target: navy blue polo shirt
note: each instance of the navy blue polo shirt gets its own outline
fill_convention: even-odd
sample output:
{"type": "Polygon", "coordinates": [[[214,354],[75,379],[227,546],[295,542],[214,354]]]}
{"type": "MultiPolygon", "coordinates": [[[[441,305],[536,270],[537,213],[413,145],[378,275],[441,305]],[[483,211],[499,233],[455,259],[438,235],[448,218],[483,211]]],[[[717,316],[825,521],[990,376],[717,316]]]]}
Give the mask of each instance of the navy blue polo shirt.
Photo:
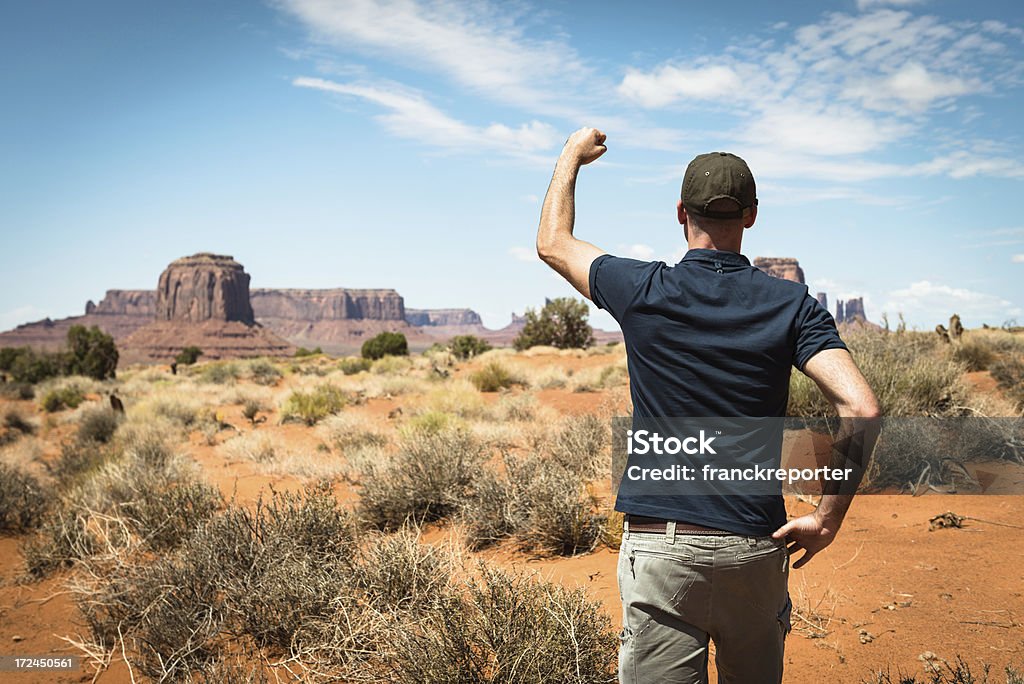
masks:
{"type": "MultiPolygon", "coordinates": [[[[791,367],[802,369],[809,359],[824,349],[846,349],[831,315],[808,291],[806,285],[773,277],[753,267],[744,255],[721,250],[691,249],[676,266],[603,255],[593,261],[589,276],[591,296],[596,305],[610,313],[622,327],[626,349],[634,418],[751,417],[785,417],[791,367]]],[[[782,496],[710,496],[632,495],[624,485],[617,496],[616,511],[681,521],[752,535],[768,535],[787,521],[782,496]]]]}

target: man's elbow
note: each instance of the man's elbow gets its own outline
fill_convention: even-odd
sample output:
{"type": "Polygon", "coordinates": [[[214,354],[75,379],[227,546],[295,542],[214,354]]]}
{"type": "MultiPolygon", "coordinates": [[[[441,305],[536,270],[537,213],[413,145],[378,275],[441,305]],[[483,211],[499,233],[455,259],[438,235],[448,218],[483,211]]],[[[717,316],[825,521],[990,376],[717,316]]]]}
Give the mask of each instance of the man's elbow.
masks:
{"type": "Polygon", "coordinates": [[[536,246],[537,254],[541,260],[550,265],[558,260],[562,252],[559,244],[555,241],[538,239],[536,246]]]}

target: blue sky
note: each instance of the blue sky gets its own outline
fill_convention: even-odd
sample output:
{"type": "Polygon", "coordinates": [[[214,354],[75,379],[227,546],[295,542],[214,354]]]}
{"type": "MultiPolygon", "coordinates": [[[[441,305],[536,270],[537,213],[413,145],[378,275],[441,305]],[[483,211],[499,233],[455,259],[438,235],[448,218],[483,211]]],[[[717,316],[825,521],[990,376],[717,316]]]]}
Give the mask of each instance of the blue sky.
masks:
{"type": "MultiPolygon", "coordinates": [[[[1024,319],[1024,127],[1024,4],[1013,2],[895,1],[678,3],[462,2],[281,0],[273,2],[6,2],[0,10],[0,330],[31,320],[75,314],[110,288],[152,288],[167,262],[198,250],[230,253],[245,265],[255,287],[394,287],[411,307],[472,307],[494,328],[506,324],[511,313],[573,291],[536,259],[532,247],[541,201],[563,140],[578,126],[595,125],[607,132],[609,152],[580,175],[576,234],[613,253],[676,262],[684,250],[673,212],[683,168],[696,153],[726,149],[747,158],[759,183],[760,217],[743,242],[746,255],[799,257],[812,289],[836,298],[864,296],[869,319],[903,314],[910,324],[927,330],[956,310],[968,326],[1024,319]]],[[[615,327],[600,311],[594,324],[615,327]]]]}

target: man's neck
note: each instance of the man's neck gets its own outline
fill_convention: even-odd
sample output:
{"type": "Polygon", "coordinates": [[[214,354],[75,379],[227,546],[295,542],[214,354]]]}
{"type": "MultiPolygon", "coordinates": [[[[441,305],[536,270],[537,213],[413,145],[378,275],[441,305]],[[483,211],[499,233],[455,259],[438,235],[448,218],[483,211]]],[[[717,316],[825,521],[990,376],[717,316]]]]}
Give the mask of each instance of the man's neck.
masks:
{"type": "Polygon", "coordinates": [[[742,234],[738,237],[734,239],[720,239],[716,240],[706,234],[692,236],[688,241],[688,249],[703,249],[725,251],[741,253],[742,234]]]}

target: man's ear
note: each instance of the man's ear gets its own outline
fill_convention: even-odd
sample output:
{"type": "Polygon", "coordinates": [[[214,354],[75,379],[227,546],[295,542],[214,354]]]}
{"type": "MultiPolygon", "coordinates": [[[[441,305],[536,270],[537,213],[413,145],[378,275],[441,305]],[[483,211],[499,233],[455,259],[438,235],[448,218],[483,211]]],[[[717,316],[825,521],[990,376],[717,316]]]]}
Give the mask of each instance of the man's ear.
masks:
{"type": "Polygon", "coordinates": [[[686,226],[687,221],[687,215],[681,199],[677,201],[677,216],[679,224],[686,226]]]}
{"type": "Polygon", "coordinates": [[[749,228],[753,226],[756,220],[757,214],[757,205],[755,204],[751,209],[750,213],[744,223],[744,228],[749,228]]]}

